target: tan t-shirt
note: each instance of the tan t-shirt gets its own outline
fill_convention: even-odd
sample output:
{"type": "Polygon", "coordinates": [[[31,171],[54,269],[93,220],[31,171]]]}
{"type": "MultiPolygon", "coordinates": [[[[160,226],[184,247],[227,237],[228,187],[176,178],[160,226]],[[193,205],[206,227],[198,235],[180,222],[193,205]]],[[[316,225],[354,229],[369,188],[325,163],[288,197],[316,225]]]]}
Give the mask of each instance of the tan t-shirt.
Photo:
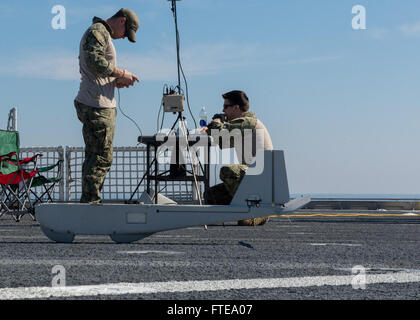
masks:
{"type": "Polygon", "coordinates": [[[263,145],[259,145],[257,142],[257,150],[262,150],[260,149],[267,150],[273,150],[273,146],[272,141],[270,135],[268,131],[262,122],[258,119],[257,122],[257,126],[256,124],[255,130],[257,130],[257,135],[259,135],[259,131],[260,129],[263,136],[263,145]]]}

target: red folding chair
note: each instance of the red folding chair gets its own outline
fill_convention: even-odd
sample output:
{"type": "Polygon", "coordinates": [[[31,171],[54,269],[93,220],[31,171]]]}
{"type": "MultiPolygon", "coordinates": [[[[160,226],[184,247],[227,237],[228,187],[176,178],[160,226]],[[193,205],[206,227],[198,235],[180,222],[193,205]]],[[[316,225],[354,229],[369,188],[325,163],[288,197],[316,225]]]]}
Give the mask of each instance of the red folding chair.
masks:
{"type": "MultiPolygon", "coordinates": [[[[1,203],[2,209],[0,213],[0,216],[6,213],[12,215],[16,221],[19,221],[23,215],[28,214],[35,220],[33,205],[30,195],[31,191],[30,190],[35,176],[37,172],[37,166],[38,158],[42,156],[41,154],[37,154],[31,157],[19,160],[16,152],[12,152],[5,155],[0,155],[0,164],[8,163],[9,172],[11,167],[15,166],[15,171],[3,174],[0,169],[1,203]],[[32,168],[28,170],[27,166],[32,163],[32,168]]],[[[0,166],[0,168],[4,168],[6,166],[0,166]]]]}
{"type": "Polygon", "coordinates": [[[36,221],[34,207],[38,202],[53,201],[51,195],[57,182],[62,179],[62,160],[60,160],[54,165],[43,167],[38,167],[38,162],[43,154],[38,154],[19,160],[19,134],[15,131],[8,131],[0,130],[0,217],[5,214],[11,214],[17,222],[27,213],[36,221]],[[43,174],[58,167],[58,174],[52,178],[46,178],[43,174]],[[2,155],[4,151],[8,152],[2,155]]]}

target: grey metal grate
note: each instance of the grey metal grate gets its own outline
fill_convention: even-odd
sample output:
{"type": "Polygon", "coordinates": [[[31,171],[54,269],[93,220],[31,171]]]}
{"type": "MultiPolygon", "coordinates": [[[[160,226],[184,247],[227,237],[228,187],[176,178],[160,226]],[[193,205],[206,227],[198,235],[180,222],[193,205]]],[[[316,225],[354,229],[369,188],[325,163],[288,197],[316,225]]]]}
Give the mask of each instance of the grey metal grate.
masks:
{"type": "MultiPolygon", "coordinates": [[[[60,147],[29,147],[21,148],[20,158],[30,157],[38,153],[43,155],[38,162],[39,167],[49,166],[57,163],[58,159],[64,161],[60,174],[63,178],[56,186],[52,195],[54,201],[79,201],[82,193],[82,167],[84,159],[84,147],[60,147]]],[[[146,148],[142,147],[114,147],[114,157],[112,166],[106,177],[102,192],[102,200],[109,201],[121,202],[129,199],[137,187],[146,172],[146,148]]],[[[197,202],[197,198],[193,182],[170,181],[164,182],[161,181],[159,185],[159,191],[164,195],[178,202],[197,202]]],[[[146,188],[146,181],[144,180],[133,197],[133,200],[138,200],[146,188]]],[[[170,164],[159,164],[159,173],[169,171],[170,164]]],[[[44,173],[47,178],[51,178],[57,176],[57,170],[44,173]]],[[[203,184],[199,182],[200,194],[203,189],[203,184]]],[[[188,153],[184,153],[184,157],[188,163],[188,153]]],[[[41,186],[34,190],[41,194],[41,186]]],[[[151,149],[151,159],[155,154],[151,149]]],[[[154,171],[154,165],[149,169],[154,171]]],[[[190,171],[190,165],[186,166],[190,171]]],[[[198,172],[198,167],[195,168],[196,172],[198,172]]],[[[153,182],[151,186],[153,189],[153,182]]]]}
{"type": "MultiPolygon", "coordinates": [[[[146,171],[146,148],[142,147],[114,147],[114,154],[112,166],[106,177],[102,191],[102,199],[105,201],[113,201],[120,202],[129,199],[143,177],[146,171]]],[[[82,190],[82,167],[84,159],[84,148],[80,147],[66,147],[65,160],[66,158],[66,201],[77,201],[80,199],[82,190]]],[[[159,187],[162,194],[178,202],[184,202],[195,201],[195,189],[192,182],[169,181],[160,183],[159,187]]],[[[133,200],[138,200],[146,188],[146,184],[144,180],[133,197],[133,200]]],[[[169,164],[159,164],[159,174],[169,169],[169,164]]],[[[155,170],[153,165],[150,170],[155,170]]],[[[150,157],[153,158],[153,150],[150,157]]]]}

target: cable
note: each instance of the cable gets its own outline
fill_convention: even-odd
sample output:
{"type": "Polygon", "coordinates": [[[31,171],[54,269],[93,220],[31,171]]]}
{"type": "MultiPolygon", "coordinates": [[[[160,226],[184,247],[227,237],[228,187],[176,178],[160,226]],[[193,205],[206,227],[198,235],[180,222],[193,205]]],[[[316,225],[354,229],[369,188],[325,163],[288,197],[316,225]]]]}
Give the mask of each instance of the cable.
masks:
{"type": "Polygon", "coordinates": [[[162,118],[162,122],[159,130],[159,124],[160,114],[162,110],[163,106],[163,96],[161,102],[159,109],[159,111],[157,119],[157,132],[160,132],[161,128],[162,130],[164,118],[165,114],[165,112],[163,112],[162,118]]]}
{"type": "Polygon", "coordinates": [[[120,90],[121,89],[117,88],[118,94],[118,107],[120,111],[123,115],[124,116],[128,119],[133,122],[139,131],[140,135],[140,139],[139,139],[141,142],[141,138],[143,135],[142,131],[136,122],[131,118],[124,113],[121,107],[120,100],[120,90]]]}
{"type": "MultiPolygon", "coordinates": [[[[171,9],[173,14],[175,25],[176,42],[177,64],[177,71],[178,81],[177,90],[179,95],[183,94],[183,91],[181,87],[181,82],[180,75],[182,72],[183,79],[185,84],[187,105],[196,129],[197,131],[197,123],[191,109],[189,101],[188,84],[184,72],[182,68],[180,56],[180,39],[177,22],[176,0],[172,0],[172,5],[171,9]]],[[[185,135],[187,150],[190,158],[193,163],[193,157],[192,157],[188,139],[189,133],[188,129],[185,124],[184,119],[181,112],[179,112],[179,117],[177,121],[179,120],[183,129],[185,130],[185,135]]],[[[194,165],[192,162],[192,171],[194,179],[194,183],[199,200],[200,205],[202,205],[202,201],[198,186],[198,184],[194,165]]],[[[197,156],[197,158],[199,163],[203,171],[203,169],[199,160],[197,156]]],[[[163,125],[163,118],[162,120],[162,127],[163,125]]],[[[176,123],[175,121],[174,127],[176,123]]],[[[159,115],[160,117],[160,110],[159,115]]],[[[159,122],[159,116],[158,119],[159,122]]]]}
{"type": "Polygon", "coordinates": [[[179,50],[180,45],[179,36],[177,21],[177,15],[176,4],[176,0],[172,0],[171,2],[172,2],[171,10],[173,14],[175,26],[176,40],[177,58],[178,78],[178,93],[180,93],[180,70],[180,53],[179,55],[180,49],[179,50]]]}
{"type": "Polygon", "coordinates": [[[196,131],[197,129],[197,123],[194,116],[193,115],[189,102],[188,84],[182,67],[180,55],[180,39],[178,27],[177,22],[177,16],[176,5],[175,1],[172,1],[172,6],[171,11],[172,9],[175,24],[176,42],[177,57],[178,79],[178,93],[181,94],[180,73],[181,70],[186,89],[186,94],[187,106],[194,123],[196,131]]]}
{"type": "Polygon", "coordinates": [[[197,124],[195,118],[192,113],[190,106],[189,100],[188,87],[187,81],[181,64],[180,62],[180,69],[182,73],[186,89],[186,94],[187,106],[189,110],[191,116],[193,120],[195,127],[196,131],[197,129],[197,124]]]}
{"type": "MultiPolygon", "coordinates": [[[[161,131],[159,129],[159,124],[160,114],[162,110],[163,106],[163,96],[165,93],[165,88],[167,92],[168,88],[168,86],[166,83],[163,87],[162,92],[162,97],[157,118],[157,132],[161,131]]],[[[164,112],[163,114],[163,119],[164,117],[164,112]]],[[[162,118],[162,122],[163,124],[163,120],[162,118]]]]}
{"type": "MultiPolygon", "coordinates": [[[[199,199],[199,204],[202,205],[202,200],[198,185],[196,172],[195,171],[193,158],[191,154],[190,147],[189,148],[188,134],[185,134],[186,143],[187,149],[191,163],[192,172],[193,172],[194,183],[196,191],[196,193],[199,199]]],[[[186,131],[187,131],[184,120],[183,120],[181,116],[180,122],[181,120],[181,124],[186,131]]],[[[197,157],[197,159],[199,163],[199,159],[197,157]]]]}

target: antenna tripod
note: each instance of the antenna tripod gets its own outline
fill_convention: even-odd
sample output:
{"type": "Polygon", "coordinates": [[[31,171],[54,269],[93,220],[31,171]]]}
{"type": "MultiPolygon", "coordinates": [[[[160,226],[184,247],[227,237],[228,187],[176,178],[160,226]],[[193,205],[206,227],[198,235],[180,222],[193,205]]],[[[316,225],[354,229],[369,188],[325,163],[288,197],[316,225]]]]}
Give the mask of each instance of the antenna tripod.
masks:
{"type": "MultiPolygon", "coordinates": [[[[185,118],[182,113],[183,109],[183,91],[181,87],[181,71],[185,82],[188,107],[190,111],[188,100],[188,85],[180,61],[180,41],[178,29],[177,18],[176,2],[181,0],[167,0],[172,2],[171,10],[173,14],[175,23],[177,61],[178,81],[178,86],[167,89],[162,99],[164,112],[171,112],[174,114],[179,113],[170,131],[171,133],[179,121],[180,135],[176,135],[176,139],[169,139],[176,142],[175,147],[176,157],[175,161],[171,161],[171,170],[158,174],[157,147],[165,142],[157,139],[157,135],[153,136],[140,137],[138,141],[147,145],[147,159],[149,158],[149,151],[151,146],[155,147],[154,159],[151,163],[147,160],[146,170],[146,171],[129,199],[126,203],[132,203],[133,198],[143,181],[147,178],[147,192],[151,191],[150,188],[150,178],[155,179],[155,186],[157,186],[159,181],[171,181],[171,178],[179,178],[186,181],[191,181],[191,177],[186,176],[187,172],[192,174],[195,189],[200,205],[202,205],[202,199],[197,180],[204,181],[206,190],[209,188],[209,169],[208,165],[202,165],[200,161],[197,152],[190,151],[189,134],[185,122],[185,118]],[[191,162],[192,171],[187,171],[185,164],[180,165],[180,147],[181,137],[186,138],[181,142],[186,145],[191,162]],[[195,159],[203,172],[203,176],[197,177],[196,169],[194,163],[195,159]],[[175,97],[175,100],[168,99],[168,108],[165,110],[165,97],[171,98],[175,97]],[[154,176],[150,175],[150,170],[154,164],[155,170],[154,176]],[[169,176],[164,175],[169,172],[169,176]]],[[[160,191],[156,187],[154,199],[157,204],[157,195],[160,191]]],[[[211,150],[207,144],[207,156],[211,150]]],[[[195,123],[194,117],[191,112],[191,115],[195,123]]]]}
{"type": "MultiPolygon", "coordinates": [[[[193,161],[190,149],[189,144],[188,138],[189,134],[185,121],[185,117],[182,115],[182,111],[180,111],[177,118],[174,123],[170,131],[174,129],[177,123],[179,122],[181,123],[177,125],[181,128],[181,133],[176,140],[176,145],[175,149],[176,155],[176,159],[175,164],[171,164],[171,174],[177,175],[178,174],[182,175],[186,174],[186,165],[180,165],[180,147],[179,149],[181,135],[185,137],[186,146],[188,153],[190,157],[190,161],[193,161]]],[[[181,81],[181,72],[180,49],[180,39],[179,35],[178,26],[177,7],[176,2],[181,0],[167,0],[171,2],[171,10],[173,14],[175,27],[176,44],[177,64],[177,75],[178,85],[176,86],[177,92],[180,96],[182,94],[181,81]]],[[[196,191],[197,197],[198,195],[200,206],[202,203],[201,194],[200,194],[195,170],[193,162],[191,166],[194,179],[194,183],[196,191]]],[[[202,167],[197,155],[195,155],[199,164],[202,167]]]]}

